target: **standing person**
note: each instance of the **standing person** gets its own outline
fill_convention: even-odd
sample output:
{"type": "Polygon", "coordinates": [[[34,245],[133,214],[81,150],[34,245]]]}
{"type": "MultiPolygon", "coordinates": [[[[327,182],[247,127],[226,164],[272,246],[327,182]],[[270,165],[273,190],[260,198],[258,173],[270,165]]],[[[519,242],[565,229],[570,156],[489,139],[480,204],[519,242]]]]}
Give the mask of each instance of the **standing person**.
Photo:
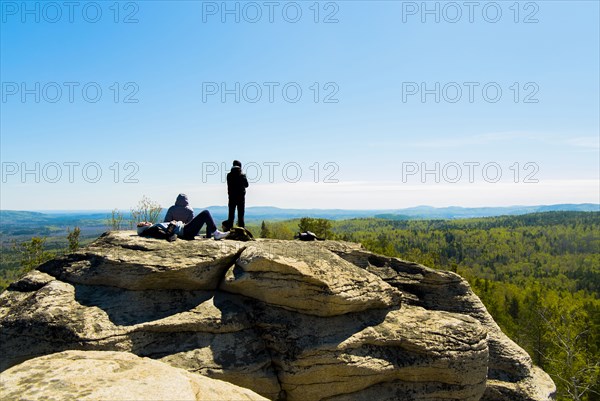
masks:
{"type": "Polygon", "coordinates": [[[242,165],[240,161],[234,159],[232,169],[227,175],[228,197],[228,203],[229,211],[228,218],[224,224],[226,231],[233,227],[236,207],[238,214],[238,227],[245,227],[244,217],[245,209],[245,199],[246,189],[249,185],[246,175],[242,171],[242,165]]]}
{"type": "Polygon", "coordinates": [[[194,213],[193,209],[189,205],[189,203],[187,195],[182,193],[178,195],[176,200],[175,205],[171,206],[168,210],[165,217],[164,222],[180,221],[186,224],[190,223],[194,217],[194,213]]]}

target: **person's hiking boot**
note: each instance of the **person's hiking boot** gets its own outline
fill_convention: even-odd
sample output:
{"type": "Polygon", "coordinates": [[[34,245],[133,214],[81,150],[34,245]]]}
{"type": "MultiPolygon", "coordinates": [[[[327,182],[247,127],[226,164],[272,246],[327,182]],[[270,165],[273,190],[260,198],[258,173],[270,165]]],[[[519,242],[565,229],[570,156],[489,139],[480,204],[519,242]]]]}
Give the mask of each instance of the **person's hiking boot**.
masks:
{"type": "Polygon", "coordinates": [[[170,223],[169,224],[166,230],[167,240],[168,242],[172,242],[176,240],[177,239],[177,235],[175,234],[176,224],[170,223]]]}
{"type": "Polygon", "coordinates": [[[212,237],[216,240],[220,240],[226,238],[229,234],[229,232],[222,232],[218,230],[216,230],[213,234],[212,232],[212,237]]]}

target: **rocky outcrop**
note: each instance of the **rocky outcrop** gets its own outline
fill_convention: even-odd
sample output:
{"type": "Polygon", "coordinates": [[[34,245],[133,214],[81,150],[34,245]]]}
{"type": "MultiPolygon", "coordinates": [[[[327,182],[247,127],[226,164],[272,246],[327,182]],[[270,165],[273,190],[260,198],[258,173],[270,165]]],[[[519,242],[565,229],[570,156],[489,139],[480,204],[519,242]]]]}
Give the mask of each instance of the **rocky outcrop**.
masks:
{"type": "Polygon", "coordinates": [[[335,316],[347,313],[395,306],[400,304],[400,293],[391,286],[372,274],[366,274],[363,270],[328,251],[303,242],[294,243],[292,248],[288,241],[269,241],[249,244],[240,255],[233,269],[228,271],[220,288],[224,291],[243,295],[263,301],[267,304],[306,314],[320,316],[335,316]]]}
{"type": "Polygon", "coordinates": [[[145,358],[141,358],[129,353],[88,351],[67,351],[29,360],[4,372],[0,384],[0,393],[5,401],[29,400],[29,401],[53,399],[87,401],[105,400],[168,401],[203,401],[226,400],[266,401],[268,400],[248,390],[229,383],[193,374],[157,361],[145,358]]]}
{"type": "Polygon", "coordinates": [[[75,284],[113,286],[119,288],[134,290],[167,289],[196,290],[214,290],[225,273],[234,263],[241,251],[240,244],[232,241],[223,242],[203,241],[201,247],[191,246],[185,241],[176,241],[166,248],[164,242],[152,240],[140,241],[139,237],[130,232],[124,235],[116,234],[105,235],[83,251],[72,254],[67,257],[51,261],[44,266],[44,271],[63,281],[75,284]]]}
{"type": "Polygon", "coordinates": [[[555,385],[548,375],[540,369],[533,366],[530,356],[504,334],[488,312],[479,298],[474,294],[465,280],[455,273],[431,269],[415,263],[393,258],[389,258],[367,252],[358,245],[346,243],[328,241],[323,246],[350,262],[374,274],[404,293],[404,303],[423,307],[429,310],[445,311],[467,315],[475,318],[482,324],[488,333],[489,359],[489,367],[487,389],[482,401],[511,400],[545,400],[551,398],[555,391],[555,385]]]}
{"type": "Polygon", "coordinates": [[[467,283],[454,273],[437,271],[412,263],[371,254],[356,244],[329,241],[310,243],[270,240],[247,242],[201,240],[169,242],[138,237],[133,232],[115,232],[104,235],[85,249],[44,264],[13,285],[0,296],[0,368],[4,370],[37,357],[67,350],[124,352],[153,359],[188,372],[242,386],[272,400],[487,400],[516,400],[545,401],[551,399],[555,386],[546,374],[532,366],[530,357],[500,331],[467,283]]]}

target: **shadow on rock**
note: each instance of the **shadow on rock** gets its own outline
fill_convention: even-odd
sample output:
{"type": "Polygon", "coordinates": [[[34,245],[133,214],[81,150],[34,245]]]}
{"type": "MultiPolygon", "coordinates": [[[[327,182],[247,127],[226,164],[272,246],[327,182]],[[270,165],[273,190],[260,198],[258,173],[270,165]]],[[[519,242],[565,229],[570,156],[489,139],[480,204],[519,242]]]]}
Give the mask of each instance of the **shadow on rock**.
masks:
{"type": "Polygon", "coordinates": [[[161,290],[134,291],[111,287],[80,285],[75,285],[75,300],[82,305],[88,307],[97,307],[106,312],[112,323],[121,326],[129,326],[157,320],[192,309],[203,303],[212,297],[212,293],[205,291],[161,290]]]}

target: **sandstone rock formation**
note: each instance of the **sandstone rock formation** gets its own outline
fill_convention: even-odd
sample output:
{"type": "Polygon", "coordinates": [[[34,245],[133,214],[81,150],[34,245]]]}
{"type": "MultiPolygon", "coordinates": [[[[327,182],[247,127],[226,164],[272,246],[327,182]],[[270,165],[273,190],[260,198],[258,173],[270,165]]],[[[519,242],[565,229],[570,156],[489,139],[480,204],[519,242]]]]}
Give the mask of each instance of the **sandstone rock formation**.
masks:
{"type": "Polygon", "coordinates": [[[310,243],[270,240],[246,242],[204,240],[168,242],[138,237],[132,232],[115,232],[106,234],[85,249],[44,264],[14,284],[0,296],[0,369],[4,370],[35,357],[68,350],[125,352],[153,359],[187,371],[242,386],[272,400],[424,400],[545,401],[553,398],[554,385],[546,373],[534,367],[528,355],[503,334],[464,280],[454,273],[433,270],[420,265],[369,253],[356,244],[330,241],[310,243]]]}
{"type": "Polygon", "coordinates": [[[489,359],[489,368],[486,394],[482,399],[486,401],[505,400],[544,400],[554,396],[555,385],[548,375],[540,369],[534,366],[529,355],[502,332],[481,301],[471,290],[467,282],[455,273],[431,269],[415,263],[373,254],[362,249],[360,245],[338,242],[327,242],[324,246],[336,254],[378,276],[403,292],[405,304],[422,306],[427,309],[464,314],[475,318],[482,324],[488,333],[489,359]]]}
{"type": "Polygon", "coordinates": [[[55,399],[60,400],[96,401],[103,400],[170,401],[207,401],[235,399],[241,401],[266,401],[268,400],[248,390],[229,383],[196,375],[160,362],[145,358],[141,358],[129,353],[89,351],[67,351],[29,360],[4,372],[0,384],[0,393],[5,401],[29,400],[28,401],[55,399]]]}

